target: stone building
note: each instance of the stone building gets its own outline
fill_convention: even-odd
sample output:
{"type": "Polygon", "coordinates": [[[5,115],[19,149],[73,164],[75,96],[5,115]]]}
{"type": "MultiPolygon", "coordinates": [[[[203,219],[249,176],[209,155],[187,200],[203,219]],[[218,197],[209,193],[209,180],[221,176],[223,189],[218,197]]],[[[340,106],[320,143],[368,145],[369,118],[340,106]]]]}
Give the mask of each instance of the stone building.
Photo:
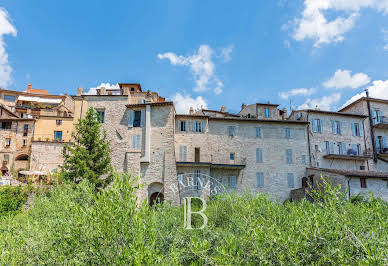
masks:
{"type": "Polygon", "coordinates": [[[18,114],[14,112],[7,107],[0,103],[0,150],[1,170],[3,176],[11,175],[13,171],[24,170],[29,169],[30,152],[34,128],[34,119],[28,118],[23,118],[18,114]]]}

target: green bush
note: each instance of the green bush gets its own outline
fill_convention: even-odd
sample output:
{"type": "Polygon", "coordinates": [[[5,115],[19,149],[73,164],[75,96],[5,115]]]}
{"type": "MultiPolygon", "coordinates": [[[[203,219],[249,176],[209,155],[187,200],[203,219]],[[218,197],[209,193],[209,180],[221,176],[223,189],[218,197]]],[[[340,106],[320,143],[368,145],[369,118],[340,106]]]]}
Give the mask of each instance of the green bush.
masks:
{"type": "Polygon", "coordinates": [[[0,187],[0,216],[2,216],[8,214],[12,214],[20,209],[21,209],[27,198],[27,190],[22,188],[21,186],[16,187],[6,186],[2,186],[4,187],[0,187]]]}
{"type": "MultiPolygon", "coordinates": [[[[0,219],[0,247],[1,251],[0,264],[78,264],[183,265],[204,265],[311,264],[319,265],[324,264],[365,264],[388,265],[388,206],[385,202],[373,199],[355,204],[347,201],[334,190],[320,201],[317,197],[315,203],[305,202],[278,204],[262,194],[253,195],[222,194],[209,201],[205,212],[209,221],[207,226],[202,230],[184,230],[183,225],[183,208],[165,205],[161,205],[156,208],[149,208],[145,202],[139,206],[135,202],[135,180],[125,176],[115,176],[111,187],[97,193],[86,179],[76,186],[68,184],[58,185],[51,192],[37,196],[33,206],[30,210],[17,214],[11,219],[0,219]]],[[[194,221],[197,228],[203,222],[198,216],[194,221]]]]}

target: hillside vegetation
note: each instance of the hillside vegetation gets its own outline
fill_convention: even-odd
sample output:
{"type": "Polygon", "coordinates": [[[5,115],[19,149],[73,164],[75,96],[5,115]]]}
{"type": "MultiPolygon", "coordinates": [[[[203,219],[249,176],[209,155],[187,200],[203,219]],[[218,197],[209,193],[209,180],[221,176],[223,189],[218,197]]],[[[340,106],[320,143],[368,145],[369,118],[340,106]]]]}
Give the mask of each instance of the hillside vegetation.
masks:
{"type": "MultiPolygon", "coordinates": [[[[166,204],[151,208],[144,204],[138,207],[134,200],[135,186],[132,178],[125,176],[115,176],[111,187],[96,193],[95,187],[85,180],[77,185],[71,184],[58,185],[48,192],[36,196],[33,206],[28,210],[4,213],[0,216],[0,246],[1,250],[0,265],[59,264],[95,264],[104,265],[111,264],[158,265],[207,265],[308,264],[365,264],[388,265],[388,204],[379,200],[351,202],[344,200],[343,195],[332,189],[326,194],[315,193],[315,204],[307,201],[280,204],[272,201],[265,195],[246,195],[224,194],[209,201],[206,213],[209,223],[203,230],[184,230],[183,225],[183,208],[170,206],[166,204]]],[[[198,224],[202,224],[202,219],[198,217],[193,221],[198,224]]]]}

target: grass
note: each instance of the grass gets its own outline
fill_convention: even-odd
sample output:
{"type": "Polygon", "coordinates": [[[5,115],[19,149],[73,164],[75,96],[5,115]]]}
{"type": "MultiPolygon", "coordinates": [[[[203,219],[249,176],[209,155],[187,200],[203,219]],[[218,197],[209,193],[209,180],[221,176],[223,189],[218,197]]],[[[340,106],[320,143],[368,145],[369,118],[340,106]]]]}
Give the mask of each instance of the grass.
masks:
{"type": "MultiPolygon", "coordinates": [[[[319,265],[326,264],[346,265],[363,264],[388,265],[388,206],[385,202],[373,199],[353,203],[344,199],[344,195],[334,188],[329,188],[326,194],[316,192],[312,195],[316,203],[305,201],[281,204],[274,202],[263,194],[252,195],[223,194],[209,201],[206,211],[209,223],[203,230],[184,230],[183,225],[183,208],[165,204],[151,209],[145,204],[138,206],[134,200],[135,191],[134,180],[126,176],[116,176],[112,187],[96,194],[94,189],[88,182],[83,182],[77,186],[67,184],[56,186],[49,192],[36,196],[33,207],[27,210],[0,216],[0,247],[1,251],[0,264],[66,264],[77,265],[81,264],[182,265],[207,265],[308,264],[319,265]]],[[[193,217],[197,227],[202,223],[202,219],[193,217]]]]}

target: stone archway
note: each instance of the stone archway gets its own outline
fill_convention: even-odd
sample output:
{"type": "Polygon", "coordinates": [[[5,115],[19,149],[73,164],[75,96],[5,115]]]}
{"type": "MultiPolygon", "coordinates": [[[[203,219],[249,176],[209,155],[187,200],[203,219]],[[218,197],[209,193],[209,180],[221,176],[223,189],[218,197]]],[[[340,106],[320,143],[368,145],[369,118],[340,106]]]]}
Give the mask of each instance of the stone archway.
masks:
{"type": "Polygon", "coordinates": [[[152,206],[158,203],[163,203],[164,199],[164,189],[163,184],[158,182],[153,182],[155,183],[151,183],[148,187],[148,197],[149,205],[152,206]]]}

